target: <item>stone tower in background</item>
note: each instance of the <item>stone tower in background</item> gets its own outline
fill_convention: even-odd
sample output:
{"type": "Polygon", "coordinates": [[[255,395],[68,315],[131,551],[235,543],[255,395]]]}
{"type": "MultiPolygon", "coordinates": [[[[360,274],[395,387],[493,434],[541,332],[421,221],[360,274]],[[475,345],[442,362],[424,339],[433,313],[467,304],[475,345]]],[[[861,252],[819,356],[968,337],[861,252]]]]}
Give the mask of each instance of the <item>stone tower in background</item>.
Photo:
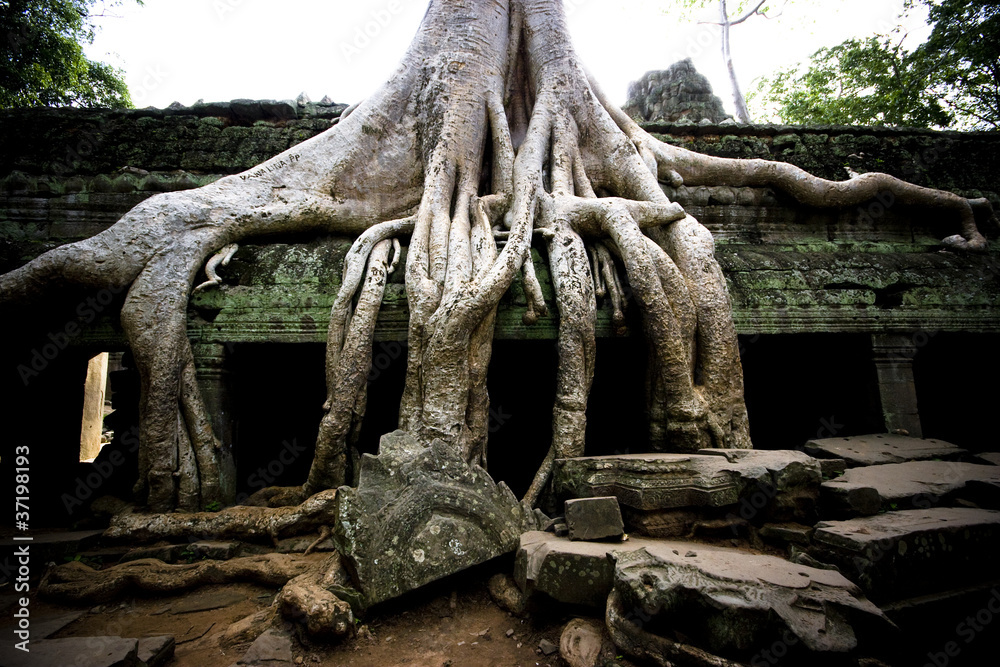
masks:
{"type": "Polygon", "coordinates": [[[713,94],[711,85],[706,77],[698,72],[689,58],[672,64],[668,69],[649,71],[637,81],[630,84],[628,92],[628,100],[622,109],[636,120],[675,122],[685,119],[694,123],[706,120],[716,124],[732,117],[724,111],[721,100],[713,94]]]}

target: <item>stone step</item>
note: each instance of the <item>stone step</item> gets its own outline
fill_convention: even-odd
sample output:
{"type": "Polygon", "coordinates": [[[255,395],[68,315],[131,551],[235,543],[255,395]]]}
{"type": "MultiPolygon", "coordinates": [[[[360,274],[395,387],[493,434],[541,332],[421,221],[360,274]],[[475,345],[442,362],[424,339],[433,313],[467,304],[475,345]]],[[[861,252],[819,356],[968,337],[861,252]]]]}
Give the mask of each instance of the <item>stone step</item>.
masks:
{"type": "Polygon", "coordinates": [[[30,653],[15,648],[13,641],[5,641],[0,648],[0,665],[7,667],[69,666],[78,667],[141,667],[138,656],[138,640],[118,637],[74,637],[61,639],[46,639],[39,641],[31,641],[28,646],[30,653]]]}
{"type": "Polygon", "coordinates": [[[986,509],[1000,509],[1000,466],[975,464],[953,461],[914,461],[910,462],[853,468],[840,477],[823,484],[821,494],[824,499],[830,495],[842,495],[845,488],[871,488],[878,494],[880,510],[926,509],[937,506],[951,505],[960,500],[969,502],[986,509]]]}
{"type": "Polygon", "coordinates": [[[917,438],[891,434],[873,434],[865,435],[809,440],[802,449],[811,456],[823,459],[844,459],[850,468],[875,465],[934,459],[955,460],[968,455],[967,451],[950,443],[939,440],[917,438]]]}
{"type": "Polygon", "coordinates": [[[840,521],[827,521],[817,524],[808,553],[819,561],[836,565],[844,575],[857,583],[877,602],[885,602],[973,585],[995,576],[995,555],[1000,547],[1000,511],[960,507],[905,510],[840,521]]]}
{"type": "MultiPolygon", "coordinates": [[[[678,515],[671,514],[670,521],[652,520],[665,511],[688,508],[721,509],[722,513],[752,521],[812,521],[815,517],[815,509],[822,477],[819,462],[801,452],[781,450],[702,450],[697,454],[677,454],[657,453],[556,459],[553,475],[555,494],[561,499],[615,496],[623,507],[629,529],[636,530],[649,525],[672,524],[678,515]]],[[[689,528],[675,526],[678,532],[689,528]]]]}
{"type": "Polygon", "coordinates": [[[529,595],[542,593],[559,602],[605,609],[626,634],[635,635],[635,624],[649,632],[658,627],[680,628],[698,647],[714,653],[743,655],[748,647],[770,646],[777,621],[780,632],[790,632],[811,651],[849,651],[857,645],[853,624],[887,626],[887,621],[878,608],[866,599],[858,587],[836,571],[811,568],[768,555],[686,541],[633,538],[619,544],[573,541],[542,532],[527,532],[522,537],[515,565],[515,581],[529,595]]]}

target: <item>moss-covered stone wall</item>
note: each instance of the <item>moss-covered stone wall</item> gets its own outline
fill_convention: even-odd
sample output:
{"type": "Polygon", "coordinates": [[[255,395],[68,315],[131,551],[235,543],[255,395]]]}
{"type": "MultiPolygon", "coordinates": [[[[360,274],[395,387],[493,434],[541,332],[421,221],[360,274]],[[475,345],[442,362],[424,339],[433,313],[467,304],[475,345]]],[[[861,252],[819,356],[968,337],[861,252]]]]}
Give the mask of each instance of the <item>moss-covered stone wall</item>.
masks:
{"type": "MultiPolygon", "coordinates": [[[[953,223],[932,211],[913,210],[882,198],[852,209],[822,211],[800,206],[781,193],[767,189],[719,187],[667,188],[667,193],[705,224],[717,238],[717,256],[729,280],[738,330],[742,333],[867,332],[925,330],[982,332],[1000,329],[1000,260],[995,242],[988,253],[973,255],[942,251],[939,239],[956,232],[953,223]]],[[[0,111],[0,272],[19,266],[48,248],[96,234],[144,198],[159,192],[197,187],[248,168],[335,125],[345,105],[239,100],[227,103],[126,111],[50,109],[0,111]]],[[[785,160],[822,177],[841,180],[852,172],[885,171],[922,185],[947,189],[969,197],[988,196],[999,205],[1000,133],[956,133],[884,128],[743,126],[729,122],[721,124],[650,124],[646,128],[665,141],[717,156],[785,160]]],[[[324,341],[328,308],[335,292],[346,239],[300,239],[295,242],[242,247],[226,274],[227,285],[195,297],[191,337],[208,342],[324,341]]],[[[512,338],[554,338],[558,317],[553,315],[531,328],[520,324],[521,292],[515,283],[500,313],[498,336],[512,338]]],[[[406,298],[401,284],[389,290],[380,323],[380,338],[405,338],[406,298]]],[[[89,331],[94,340],[117,339],[111,325],[89,331]]],[[[603,310],[599,328],[602,335],[611,335],[603,310]]],[[[541,255],[536,254],[541,279],[547,275],[541,255]]],[[[999,231],[987,223],[983,231],[993,239],[999,231]]]]}

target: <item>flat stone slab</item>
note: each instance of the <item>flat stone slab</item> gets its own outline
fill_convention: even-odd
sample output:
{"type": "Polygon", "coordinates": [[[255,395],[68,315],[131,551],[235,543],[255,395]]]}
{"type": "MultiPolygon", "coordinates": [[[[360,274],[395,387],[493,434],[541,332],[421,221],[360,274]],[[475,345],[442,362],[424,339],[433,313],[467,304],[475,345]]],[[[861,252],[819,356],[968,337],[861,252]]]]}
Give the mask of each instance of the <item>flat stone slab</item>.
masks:
{"type": "Polygon", "coordinates": [[[175,647],[175,638],[171,635],[161,635],[159,636],[140,638],[138,641],[138,657],[141,662],[145,663],[146,667],[162,667],[168,663],[174,655],[175,647]]]}
{"type": "Polygon", "coordinates": [[[958,498],[969,500],[981,507],[1000,510],[1000,466],[984,465],[952,461],[914,461],[912,462],[853,468],[846,471],[840,478],[823,483],[823,492],[849,486],[870,487],[878,493],[882,509],[889,510],[924,509],[952,502],[958,498]]]}
{"type": "Polygon", "coordinates": [[[505,484],[496,484],[482,467],[467,464],[458,453],[437,439],[424,445],[402,430],[382,436],[379,455],[362,457],[358,487],[341,487],[337,494],[338,511],[334,539],[349,568],[366,606],[387,600],[441,578],[517,549],[520,533],[537,527],[537,518],[525,509],[505,484]]]}
{"type": "Polygon", "coordinates": [[[1000,452],[986,452],[974,455],[976,459],[985,464],[1000,466],[1000,452]]]}
{"type": "Polygon", "coordinates": [[[624,525],[618,501],[613,495],[604,497],[573,499],[565,501],[565,517],[568,528],[568,537],[572,540],[613,540],[620,541],[624,534],[624,525]]]}
{"type": "Polygon", "coordinates": [[[291,665],[293,659],[291,638],[285,633],[280,630],[272,628],[261,634],[251,645],[244,656],[238,661],[237,665],[246,665],[250,667],[261,667],[265,665],[271,665],[275,667],[279,665],[291,665]]]}
{"type": "Polygon", "coordinates": [[[777,520],[791,520],[809,517],[818,496],[822,477],[819,462],[802,452],[783,450],[706,450],[694,454],[675,454],[659,453],[556,459],[553,476],[556,495],[563,498],[615,496],[622,505],[636,510],[649,511],[696,507],[721,507],[736,506],[733,511],[745,519],[771,517],[777,520]]]}
{"type": "Polygon", "coordinates": [[[0,664],[4,667],[50,667],[61,666],[84,667],[139,667],[138,652],[138,640],[118,637],[75,637],[60,639],[47,639],[29,642],[30,653],[15,649],[13,640],[4,641],[0,649],[0,664]]]}
{"type": "Polygon", "coordinates": [[[38,618],[33,618],[30,629],[32,639],[45,639],[55,634],[84,615],[87,612],[79,611],[53,616],[49,616],[38,618]]]}
{"type": "Polygon", "coordinates": [[[614,589],[608,601],[607,623],[617,644],[622,637],[637,639],[638,647],[628,640],[618,645],[631,655],[642,655],[642,645],[672,644],[679,635],[685,643],[706,651],[735,660],[747,660],[780,637],[790,649],[791,664],[808,664],[802,657],[806,652],[846,654],[859,646],[855,628],[888,630],[891,626],[880,610],[865,597],[858,587],[836,571],[813,568],[768,555],[702,545],[666,542],[637,550],[613,554],[616,561],[614,589]],[[667,630],[667,636],[657,636],[657,630],[667,630]]]}
{"type": "MultiPolygon", "coordinates": [[[[711,646],[712,624],[720,622],[734,625],[723,641],[744,645],[752,644],[773,629],[771,617],[780,617],[788,630],[815,651],[842,651],[853,647],[856,638],[847,620],[857,616],[869,621],[885,622],[880,610],[865,598],[858,587],[836,571],[812,568],[767,555],[685,541],[632,538],[620,544],[574,541],[535,531],[523,534],[515,565],[515,579],[527,594],[543,593],[562,603],[590,606],[602,610],[611,605],[607,597],[614,591],[617,596],[618,625],[630,623],[652,627],[684,627],[685,634],[699,638],[698,646],[710,651],[733,648],[729,646],[711,646]],[[662,617],[662,622],[646,623],[654,617],[662,617]],[[742,622],[751,615],[755,622],[742,622]]],[[[634,630],[623,633],[635,637],[634,630]]]]}
{"type": "Polygon", "coordinates": [[[994,578],[996,553],[1000,550],[1000,511],[961,507],[887,512],[869,517],[817,523],[809,553],[820,561],[833,564],[880,602],[951,589],[994,578]]]}
{"type": "Polygon", "coordinates": [[[890,434],[874,434],[868,435],[809,440],[803,448],[806,453],[817,458],[838,458],[846,460],[848,468],[934,459],[953,460],[966,455],[967,451],[952,444],[941,440],[926,439],[890,434]]]}

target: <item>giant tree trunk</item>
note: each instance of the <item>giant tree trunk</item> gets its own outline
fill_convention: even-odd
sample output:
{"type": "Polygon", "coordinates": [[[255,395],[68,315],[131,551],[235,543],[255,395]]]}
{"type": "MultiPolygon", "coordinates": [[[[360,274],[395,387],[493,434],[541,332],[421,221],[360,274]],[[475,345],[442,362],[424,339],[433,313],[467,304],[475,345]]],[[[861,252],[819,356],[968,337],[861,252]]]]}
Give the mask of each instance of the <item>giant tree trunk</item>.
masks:
{"type": "Polygon", "coordinates": [[[405,272],[410,315],[408,364],[399,425],[423,442],[440,439],[470,463],[486,461],[489,405],[486,386],[496,306],[518,271],[523,271],[530,322],[545,308],[530,259],[532,243],[548,254],[560,317],[558,378],[550,451],[527,497],[534,502],[544,486],[553,457],[583,454],[587,401],[594,370],[596,298],[610,299],[619,322],[626,279],[641,313],[649,355],[648,400],[651,446],[685,452],[706,447],[750,447],[741,370],[727,292],[708,231],[665,197],[657,179],[694,184],[767,185],[782,188],[811,205],[852,205],[888,188],[904,203],[935,205],[957,213],[965,236],[948,239],[956,247],[981,247],[970,201],[875,174],[834,184],[777,163],[710,158],[661,144],[608,104],[588,79],[568,40],[561,0],[434,0],[398,70],[378,92],[340,119],[336,126],[248,171],[192,191],[159,195],[142,203],[97,237],[55,249],[0,279],[0,301],[36,301],[58,285],[131,286],[121,317],[142,378],[139,492],[153,510],[193,509],[219,498],[218,446],[196,385],[184,314],[190,290],[207,258],[231,244],[254,236],[308,232],[356,235],[331,317],[326,366],[329,395],[309,477],[300,496],[345,483],[345,450],[363,415],[374,325],[387,276],[398,259],[399,239],[410,236],[405,272]]]}

